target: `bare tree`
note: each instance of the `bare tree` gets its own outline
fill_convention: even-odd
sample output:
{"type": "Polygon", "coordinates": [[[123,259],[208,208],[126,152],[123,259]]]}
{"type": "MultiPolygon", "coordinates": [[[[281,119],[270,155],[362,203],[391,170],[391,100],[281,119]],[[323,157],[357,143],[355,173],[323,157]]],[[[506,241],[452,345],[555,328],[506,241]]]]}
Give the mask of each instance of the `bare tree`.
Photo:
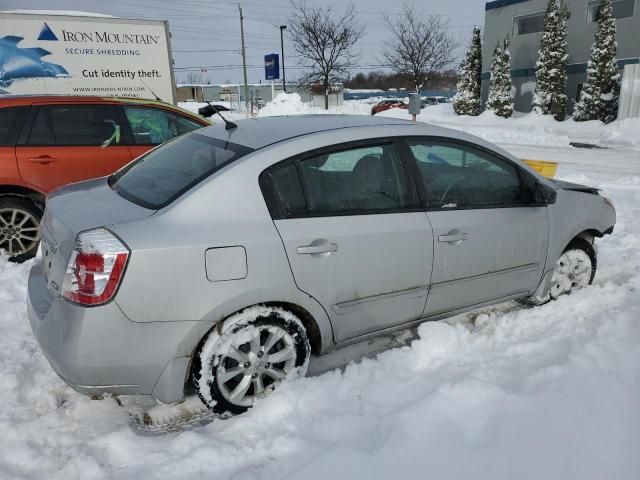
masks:
{"type": "Polygon", "coordinates": [[[363,28],[356,22],[353,4],[347,7],[345,13],[338,13],[330,6],[310,6],[304,0],[292,1],[293,12],[289,20],[289,28],[296,52],[301,59],[303,64],[308,70],[298,82],[304,87],[310,90],[321,90],[325,98],[325,109],[328,109],[329,94],[333,84],[342,80],[346,77],[354,56],[353,48],[357,42],[363,35],[363,28]]]}
{"type": "Polygon", "coordinates": [[[204,76],[202,73],[192,71],[187,74],[186,78],[186,82],[189,84],[203,84],[205,83],[204,76]]]}
{"type": "Polygon", "coordinates": [[[410,76],[413,87],[417,93],[424,87],[427,80],[433,74],[442,72],[453,61],[453,53],[458,43],[448,34],[449,22],[436,15],[426,16],[412,6],[404,4],[402,13],[397,16],[391,17],[387,15],[383,16],[385,22],[392,34],[391,40],[385,42],[384,60],[396,73],[410,76]]]}

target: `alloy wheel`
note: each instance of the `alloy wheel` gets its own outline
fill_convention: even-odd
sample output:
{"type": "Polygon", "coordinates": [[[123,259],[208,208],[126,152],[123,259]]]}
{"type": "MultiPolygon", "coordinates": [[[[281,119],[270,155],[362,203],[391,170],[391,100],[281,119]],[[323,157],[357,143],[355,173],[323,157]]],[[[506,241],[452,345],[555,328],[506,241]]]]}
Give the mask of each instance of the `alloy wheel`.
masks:
{"type": "Polygon", "coordinates": [[[37,218],[28,211],[18,208],[5,208],[0,210],[0,250],[4,250],[11,256],[15,256],[23,254],[31,250],[39,242],[39,222],[37,218]]]}
{"type": "Polygon", "coordinates": [[[253,405],[255,401],[266,396],[295,369],[296,357],[296,345],[293,336],[280,327],[272,325],[255,326],[247,331],[243,332],[241,345],[231,345],[226,353],[220,357],[216,372],[215,379],[217,386],[225,400],[233,404],[245,407],[253,405]]]}

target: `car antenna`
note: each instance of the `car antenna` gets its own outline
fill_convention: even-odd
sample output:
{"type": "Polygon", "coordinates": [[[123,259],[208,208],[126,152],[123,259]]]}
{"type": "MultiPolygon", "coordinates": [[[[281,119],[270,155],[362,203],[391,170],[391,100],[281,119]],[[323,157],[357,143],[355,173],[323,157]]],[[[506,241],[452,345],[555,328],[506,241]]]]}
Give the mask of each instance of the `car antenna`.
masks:
{"type": "Polygon", "coordinates": [[[228,130],[234,129],[238,127],[236,123],[233,122],[228,120],[222,115],[218,109],[214,108],[215,113],[224,121],[225,125],[225,129],[228,130]]]}
{"type": "Polygon", "coordinates": [[[155,98],[156,101],[162,101],[162,99],[158,97],[158,96],[145,82],[141,79],[139,79],[143,84],[147,90],[149,90],[155,98]]]}

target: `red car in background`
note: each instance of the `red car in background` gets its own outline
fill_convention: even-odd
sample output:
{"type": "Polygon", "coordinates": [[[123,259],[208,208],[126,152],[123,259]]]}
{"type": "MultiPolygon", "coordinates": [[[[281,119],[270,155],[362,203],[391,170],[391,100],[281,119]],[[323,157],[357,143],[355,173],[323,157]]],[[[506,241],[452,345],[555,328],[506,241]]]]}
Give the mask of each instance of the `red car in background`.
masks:
{"type": "Polygon", "coordinates": [[[371,116],[381,112],[394,108],[408,109],[408,104],[401,100],[395,99],[387,99],[379,102],[371,108],[371,116]]]}
{"type": "Polygon", "coordinates": [[[46,195],[56,188],[71,183],[108,175],[154,147],[177,136],[211,124],[207,120],[175,106],[151,100],[78,96],[0,96],[0,252],[4,251],[12,260],[22,260],[34,256],[39,244],[39,225],[43,212],[46,195]]]}

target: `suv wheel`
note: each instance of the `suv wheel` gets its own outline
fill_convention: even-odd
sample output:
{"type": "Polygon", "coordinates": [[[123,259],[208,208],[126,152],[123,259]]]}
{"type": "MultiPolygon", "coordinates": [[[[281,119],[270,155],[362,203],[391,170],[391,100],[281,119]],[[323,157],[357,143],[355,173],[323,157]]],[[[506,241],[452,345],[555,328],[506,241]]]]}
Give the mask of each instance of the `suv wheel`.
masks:
{"type": "Polygon", "coordinates": [[[200,371],[195,373],[196,384],[200,398],[214,412],[220,414],[237,414],[242,413],[283,383],[305,374],[310,356],[310,347],[305,328],[297,317],[283,309],[271,307],[252,307],[227,319],[220,333],[216,327],[208,336],[199,354],[200,371]]]}
{"type": "Polygon", "coordinates": [[[40,238],[39,229],[42,212],[34,203],[25,198],[10,196],[2,196],[0,200],[0,251],[9,255],[9,261],[22,262],[36,255],[40,238]]]}

